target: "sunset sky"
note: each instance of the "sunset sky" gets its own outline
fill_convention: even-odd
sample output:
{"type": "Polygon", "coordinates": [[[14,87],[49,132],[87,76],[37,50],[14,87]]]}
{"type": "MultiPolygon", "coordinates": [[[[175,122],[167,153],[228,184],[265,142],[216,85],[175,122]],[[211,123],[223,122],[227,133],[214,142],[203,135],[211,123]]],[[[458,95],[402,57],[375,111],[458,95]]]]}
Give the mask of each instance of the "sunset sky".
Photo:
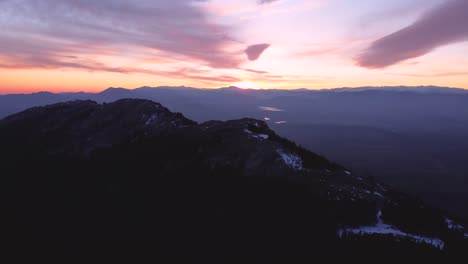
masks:
{"type": "Polygon", "coordinates": [[[235,85],[247,88],[322,88],[397,85],[432,85],[468,88],[468,0],[460,0],[242,0],[0,0],[0,93],[16,93],[42,91],[46,90],[56,92],[83,91],[96,92],[111,86],[133,88],[144,86],[180,85],[209,88],[235,85]]]}

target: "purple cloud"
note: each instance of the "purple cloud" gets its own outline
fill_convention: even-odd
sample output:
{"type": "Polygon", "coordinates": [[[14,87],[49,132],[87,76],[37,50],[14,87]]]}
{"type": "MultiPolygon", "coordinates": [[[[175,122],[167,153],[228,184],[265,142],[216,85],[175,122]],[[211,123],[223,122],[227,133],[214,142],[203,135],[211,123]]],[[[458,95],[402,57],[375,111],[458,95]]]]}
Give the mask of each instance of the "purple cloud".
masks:
{"type": "Polygon", "coordinates": [[[259,44],[248,46],[245,52],[247,56],[250,61],[254,61],[258,59],[266,49],[270,47],[270,44],[269,44],[263,43],[265,44],[259,44]]]}
{"type": "Polygon", "coordinates": [[[269,72],[261,70],[250,69],[246,68],[247,69],[243,69],[244,71],[257,74],[268,74],[269,72]]]}
{"type": "Polygon", "coordinates": [[[464,0],[449,0],[427,13],[411,25],[376,41],[357,58],[357,64],[363,67],[370,68],[384,68],[408,59],[415,58],[426,54],[441,46],[468,40],[468,1],[464,0]]]}
{"type": "Polygon", "coordinates": [[[148,56],[152,53],[182,60],[188,60],[207,65],[213,68],[238,68],[243,61],[242,54],[235,51],[235,43],[229,35],[229,28],[213,22],[209,19],[197,0],[160,0],[156,1],[148,0],[131,1],[123,0],[101,0],[97,1],[83,0],[66,1],[60,0],[0,0],[0,23],[3,27],[0,33],[0,54],[4,58],[11,60],[23,59],[31,61],[28,57],[37,56],[41,57],[40,61],[57,61],[64,62],[69,55],[88,55],[98,52],[105,52],[120,56],[148,56]],[[74,53],[67,53],[72,48],[74,53]]]}

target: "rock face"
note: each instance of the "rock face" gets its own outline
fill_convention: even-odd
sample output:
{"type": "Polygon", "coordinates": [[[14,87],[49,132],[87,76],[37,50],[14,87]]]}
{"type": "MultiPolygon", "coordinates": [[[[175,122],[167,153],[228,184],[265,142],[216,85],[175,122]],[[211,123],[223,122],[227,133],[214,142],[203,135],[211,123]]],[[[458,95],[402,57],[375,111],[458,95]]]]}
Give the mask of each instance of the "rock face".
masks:
{"type": "Polygon", "coordinates": [[[0,191],[7,196],[1,203],[5,216],[2,225],[6,230],[2,240],[15,251],[65,255],[96,254],[187,254],[255,255],[388,254],[427,254],[438,256],[463,252],[466,242],[462,225],[442,212],[428,207],[417,199],[398,192],[370,178],[364,178],[279,136],[262,121],[249,118],[222,122],[212,121],[199,124],[152,101],[133,99],[125,99],[103,105],[90,101],[75,101],[30,109],[0,120],[0,159],[5,163],[0,191]]]}

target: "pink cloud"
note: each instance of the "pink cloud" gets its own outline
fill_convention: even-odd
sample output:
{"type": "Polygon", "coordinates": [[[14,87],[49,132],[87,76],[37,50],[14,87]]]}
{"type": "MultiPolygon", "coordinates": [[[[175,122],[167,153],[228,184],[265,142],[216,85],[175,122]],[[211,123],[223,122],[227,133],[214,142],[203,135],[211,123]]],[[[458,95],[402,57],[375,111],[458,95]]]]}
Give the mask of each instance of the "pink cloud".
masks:
{"type": "Polygon", "coordinates": [[[0,24],[5,25],[4,29],[0,32],[0,54],[17,59],[37,55],[55,57],[67,55],[76,55],[103,52],[112,53],[118,56],[132,56],[142,50],[177,58],[190,61],[216,68],[238,68],[244,60],[239,49],[239,44],[230,35],[230,28],[212,21],[199,2],[195,0],[161,0],[157,1],[143,0],[139,1],[111,0],[88,1],[84,0],[69,1],[57,0],[0,0],[0,24]],[[70,48],[74,49],[74,53],[66,54],[70,48]]]}
{"type": "Polygon", "coordinates": [[[363,67],[370,68],[384,68],[406,60],[422,56],[430,52],[439,47],[468,40],[468,1],[464,0],[447,0],[446,2],[431,11],[426,13],[411,25],[372,43],[357,59],[357,64],[363,67]]]}
{"type": "Polygon", "coordinates": [[[65,61],[56,60],[52,58],[38,56],[36,57],[29,57],[25,59],[13,62],[12,61],[4,63],[0,62],[0,68],[11,69],[29,69],[33,68],[48,69],[79,69],[93,72],[96,71],[100,71],[117,73],[128,74],[138,73],[143,74],[157,75],[167,77],[209,83],[232,83],[241,81],[239,78],[227,75],[217,75],[210,72],[203,72],[197,69],[193,69],[187,68],[175,70],[159,70],[131,67],[114,67],[101,63],[90,61],[76,60],[78,61],[65,61]]]}
{"type": "MultiPolygon", "coordinates": [[[[203,10],[204,4],[197,0],[141,0],[137,1],[117,0],[101,0],[97,1],[77,0],[72,1],[54,0],[0,0],[0,24],[5,26],[0,33],[0,69],[18,69],[73,70],[96,72],[111,72],[123,74],[145,74],[210,84],[216,83],[225,84],[243,81],[233,73],[246,73],[241,64],[246,61],[242,45],[230,35],[231,28],[212,21],[210,14],[203,10]],[[227,69],[227,71],[216,71],[216,69],[227,69]]],[[[264,44],[248,47],[249,57],[257,59],[266,48],[264,44]]],[[[251,73],[262,74],[267,72],[246,70],[251,73]]]]}

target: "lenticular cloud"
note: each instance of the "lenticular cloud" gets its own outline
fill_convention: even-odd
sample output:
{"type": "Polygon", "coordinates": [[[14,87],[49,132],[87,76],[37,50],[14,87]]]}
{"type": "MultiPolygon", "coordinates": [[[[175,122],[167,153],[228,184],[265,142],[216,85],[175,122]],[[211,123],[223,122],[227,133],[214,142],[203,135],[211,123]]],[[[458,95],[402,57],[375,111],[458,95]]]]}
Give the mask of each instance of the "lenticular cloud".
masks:
{"type": "Polygon", "coordinates": [[[468,0],[450,0],[425,14],[418,20],[411,25],[392,34],[386,36],[372,43],[357,59],[357,64],[363,67],[370,68],[384,68],[408,59],[415,58],[426,54],[441,46],[468,40],[468,0]]]}

